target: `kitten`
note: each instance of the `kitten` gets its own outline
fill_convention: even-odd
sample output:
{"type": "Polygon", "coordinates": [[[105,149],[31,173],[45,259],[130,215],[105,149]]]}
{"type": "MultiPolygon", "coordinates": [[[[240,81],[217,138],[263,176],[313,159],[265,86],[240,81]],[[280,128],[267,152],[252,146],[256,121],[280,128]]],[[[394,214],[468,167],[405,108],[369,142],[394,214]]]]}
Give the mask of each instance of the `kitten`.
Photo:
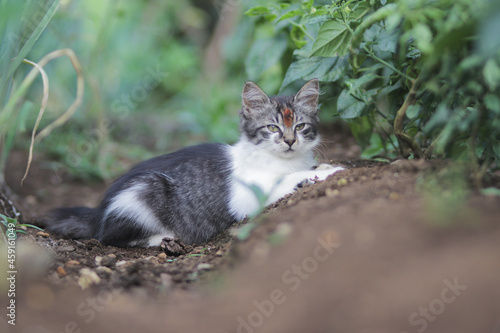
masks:
{"type": "Polygon", "coordinates": [[[299,184],[323,179],[344,168],[323,164],[316,168],[313,150],[319,143],[318,124],[318,106],[319,86],[317,78],[305,84],[295,96],[268,97],[254,82],[246,82],[242,94],[242,108],[239,113],[241,136],[239,142],[232,146],[221,144],[204,144],[185,148],[173,153],[153,158],[139,164],[111,185],[99,206],[95,208],[79,207],[55,209],[47,221],[47,230],[74,238],[95,238],[104,244],[122,247],[133,246],[158,246],[164,237],[173,238],[178,236],[183,242],[197,244],[205,242],[237,221],[259,211],[261,204],[252,189],[252,185],[259,187],[267,197],[266,205],[273,203],[296,189],[299,184]]]}

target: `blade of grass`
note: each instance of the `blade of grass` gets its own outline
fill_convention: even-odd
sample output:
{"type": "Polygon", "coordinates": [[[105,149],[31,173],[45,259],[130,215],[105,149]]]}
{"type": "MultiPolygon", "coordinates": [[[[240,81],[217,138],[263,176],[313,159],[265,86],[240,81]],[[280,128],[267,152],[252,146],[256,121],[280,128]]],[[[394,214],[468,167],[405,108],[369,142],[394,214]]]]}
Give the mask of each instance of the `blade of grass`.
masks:
{"type": "Polygon", "coordinates": [[[19,224],[16,226],[21,227],[27,227],[35,229],[42,231],[45,230],[37,226],[30,224],[19,224]]]}
{"type": "MultiPolygon", "coordinates": [[[[36,27],[29,36],[24,44],[12,61],[8,69],[7,73],[6,78],[11,78],[14,73],[31,50],[38,39],[47,26],[57,10],[59,4],[59,0],[54,0],[48,7],[46,11],[36,27]]],[[[32,20],[35,15],[29,19],[30,23],[33,23],[32,20]]],[[[23,36],[25,32],[21,31],[21,36],[23,36]]]]}

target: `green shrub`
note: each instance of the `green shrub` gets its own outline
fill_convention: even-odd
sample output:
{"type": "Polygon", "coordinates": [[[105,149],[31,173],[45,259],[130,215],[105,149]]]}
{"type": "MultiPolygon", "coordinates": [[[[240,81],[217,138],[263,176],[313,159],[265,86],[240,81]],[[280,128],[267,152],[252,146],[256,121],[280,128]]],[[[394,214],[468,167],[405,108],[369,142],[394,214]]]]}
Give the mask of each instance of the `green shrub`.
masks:
{"type": "MultiPolygon", "coordinates": [[[[257,26],[273,24],[275,28],[274,38],[281,40],[285,36],[293,51],[292,59],[287,67],[280,90],[286,91],[314,77],[319,78],[328,94],[322,98],[329,111],[347,122],[363,150],[363,157],[383,156],[392,157],[399,155],[412,158],[449,157],[470,162],[481,175],[488,167],[500,167],[500,43],[497,35],[500,30],[500,5],[494,0],[406,0],[334,1],[322,4],[311,0],[290,2],[253,7],[245,13],[250,16],[257,16],[257,26]]],[[[263,43],[257,38],[255,44],[263,43]]]]}

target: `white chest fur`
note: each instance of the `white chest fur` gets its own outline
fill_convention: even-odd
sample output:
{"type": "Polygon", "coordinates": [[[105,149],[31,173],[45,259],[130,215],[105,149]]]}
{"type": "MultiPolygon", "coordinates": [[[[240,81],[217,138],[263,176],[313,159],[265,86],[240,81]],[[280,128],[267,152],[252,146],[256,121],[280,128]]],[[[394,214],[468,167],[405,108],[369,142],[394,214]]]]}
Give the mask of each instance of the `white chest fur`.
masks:
{"type": "Polygon", "coordinates": [[[267,198],[265,204],[267,205],[277,201],[285,195],[293,192],[297,184],[305,180],[317,177],[320,180],[324,180],[328,175],[343,169],[339,167],[322,170],[311,170],[315,163],[312,153],[298,154],[290,158],[283,158],[262,150],[256,146],[244,140],[242,140],[235,145],[228,147],[233,164],[229,207],[232,214],[236,219],[241,220],[247,216],[257,212],[261,207],[255,192],[249,187],[254,185],[260,189],[267,198]]]}

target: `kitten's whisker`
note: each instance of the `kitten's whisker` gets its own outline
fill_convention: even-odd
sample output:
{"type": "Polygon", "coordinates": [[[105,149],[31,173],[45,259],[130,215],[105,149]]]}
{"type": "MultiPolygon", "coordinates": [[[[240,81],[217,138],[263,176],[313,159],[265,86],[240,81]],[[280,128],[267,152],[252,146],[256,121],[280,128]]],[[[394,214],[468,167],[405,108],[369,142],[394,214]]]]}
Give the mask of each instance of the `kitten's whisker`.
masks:
{"type": "Polygon", "coordinates": [[[313,149],[314,153],[319,156],[321,160],[329,162],[328,161],[327,154],[323,151],[328,149],[328,145],[327,145],[321,140],[318,145],[318,146],[313,149]]]}
{"type": "Polygon", "coordinates": [[[319,156],[326,162],[330,162],[330,158],[328,158],[328,151],[332,151],[332,145],[336,142],[335,140],[331,140],[321,139],[317,147],[315,147],[314,152],[319,156]]]}

